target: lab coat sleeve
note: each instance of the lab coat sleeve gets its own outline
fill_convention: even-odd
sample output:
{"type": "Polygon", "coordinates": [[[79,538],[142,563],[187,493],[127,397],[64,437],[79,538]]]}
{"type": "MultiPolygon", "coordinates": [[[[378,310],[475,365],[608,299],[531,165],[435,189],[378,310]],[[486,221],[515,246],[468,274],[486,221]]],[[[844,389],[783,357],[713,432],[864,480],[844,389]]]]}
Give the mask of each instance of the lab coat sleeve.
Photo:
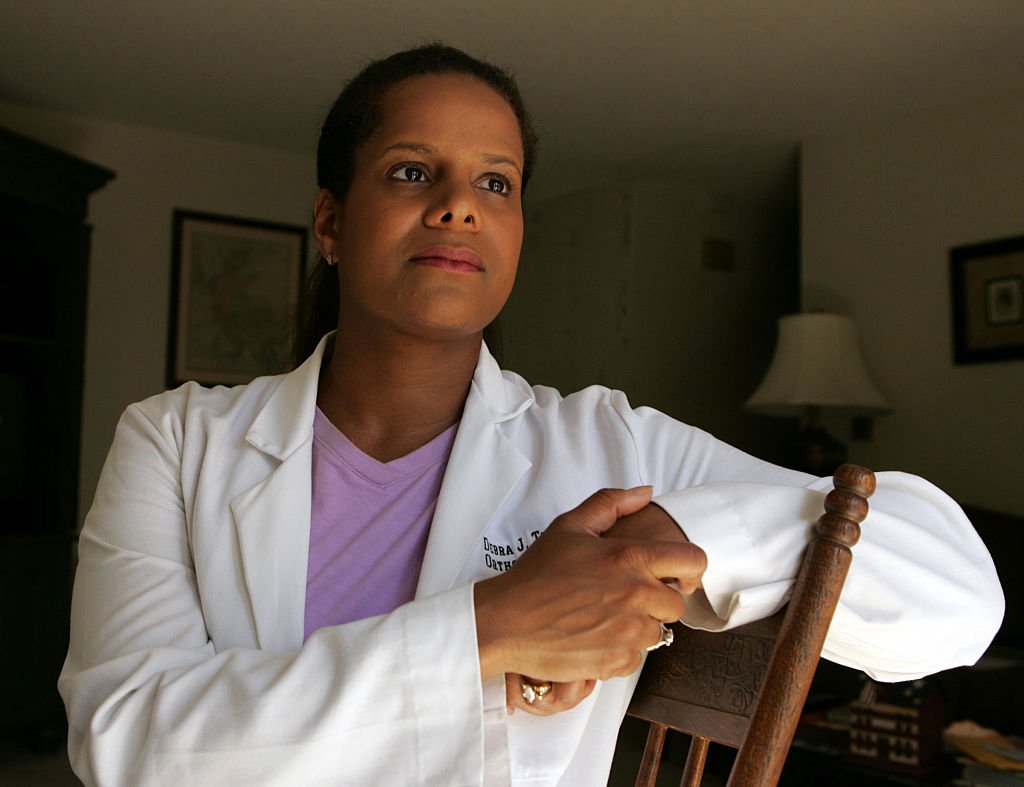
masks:
{"type": "MultiPolygon", "coordinates": [[[[989,645],[1003,619],[1004,599],[990,554],[958,505],[937,487],[914,475],[879,471],[869,514],[862,525],[848,577],[824,647],[823,656],[837,663],[863,670],[879,681],[902,681],[975,662],[989,645]]],[[[628,410],[620,405],[620,411],[635,439],[642,478],[655,486],[656,503],[673,517],[690,540],[703,548],[709,558],[702,589],[691,597],[684,623],[714,631],[734,627],[772,614],[788,599],[803,551],[833,482],[770,465],[650,409],[628,410]]]]}
{"type": "Polygon", "coordinates": [[[296,652],[272,653],[253,648],[215,649],[207,632],[203,608],[217,600],[200,598],[190,550],[174,440],[132,407],[121,421],[81,537],[72,613],[70,650],[58,685],[69,717],[69,752],[75,771],[87,785],[368,784],[480,784],[483,764],[483,697],[478,664],[471,584],[412,602],[387,615],[318,631],[296,652]]]}

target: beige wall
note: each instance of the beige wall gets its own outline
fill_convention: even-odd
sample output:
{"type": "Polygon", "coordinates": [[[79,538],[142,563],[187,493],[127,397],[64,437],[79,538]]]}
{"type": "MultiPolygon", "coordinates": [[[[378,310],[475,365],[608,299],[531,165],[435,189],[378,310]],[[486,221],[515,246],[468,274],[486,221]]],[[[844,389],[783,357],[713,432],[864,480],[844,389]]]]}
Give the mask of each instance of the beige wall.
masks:
{"type": "MultiPolygon", "coordinates": [[[[668,181],[661,183],[622,183],[529,206],[522,273],[505,319],[508,364],[532,380],[571,390],[595,382],[626,389],[634,402],[653,405],[759,454],[768,456],[791,425],[740,412],[740,404],[752,390],[770,355],[779,300],[796,305],[794,215],[754,206],[716,201],[707,193],[668,181]],[[699,240],[708,235],[735,240],[737,268],[734,272],[702,270],[699,261],[699,240]]],[[[139,127],[0,102],[0,125],[116,171],[116,178],[90,201],[90,222],[94,226],[88,305],[79,517],[87,510],[117,419],[126,405],[164,389],[172,211],[176,207],[306,225],[313,195],[313,157],[139,127]]]]}
{"type": "Polygon", "coordinates": [[[723,201],[700,189],[684,187],[676,180],[615,183],[528,206],[526,242],[515,291],[503,317],[507,365],[535,383],[554,385],[566,393],[595,382],[624,390],[635,405],[651,405],[761,456],[775,459],[783,438],[793,435],[794,424],[743,412],[740,405],[750,395],[767,366],[775,339],[775,320],[779,313],[795,309],[797,291],[795,216],[783,209],[723,201]],[[736,244],[736,265],[733,271],[706,270],[699,259],[702,238],[727,238],[736,244]]]}
{"type": "Polygon", "coordinates": [[[269,149],[119,124],[74,115],[39,110],[0,102],[0,125],[115,171],[116,178],[92,197],[89,210],[93,233],[88,304],[80,495],[80,519],[87,509],[119,414],[127,404],[164,389],[173,209],[180,208],[304,225],[308,223],[314,191],[313,158],[269,149]]]}
{"type": "Polygon", "coordinates": [[[913,115],[882,126],[806,141],[802,158],[802,305],[849,313],[859,324],[868,366],[893,407],[893,414],[878,419],[872,442],[850,442],[851,456],[877,468],[897,467],[925,475],[962,501],[1024,516],[1024,360],[968,365],[953,364],[948,250],[954,245],[1024,234],[1024,94],[1019,93],[968,106],[913,115]]]}

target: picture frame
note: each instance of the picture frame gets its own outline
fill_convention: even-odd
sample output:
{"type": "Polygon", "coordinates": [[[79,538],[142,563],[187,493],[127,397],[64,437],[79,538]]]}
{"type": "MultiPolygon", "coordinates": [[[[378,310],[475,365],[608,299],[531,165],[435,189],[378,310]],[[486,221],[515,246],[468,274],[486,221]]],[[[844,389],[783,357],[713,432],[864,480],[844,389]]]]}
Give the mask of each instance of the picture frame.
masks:
{"type": "Polygon", "coordinates": [[[307,229],[301,226],[178,209],[173,214],[171,282],[166,381],[170,389],[192,379],[205,385],[233,385],[246,383],[258,376],[286,371],[289,364],[292,320],[303,279],[307,246],[307,229]]]}
{"type": "Polygon", "coordinates": [[[1024,358],[1024,235],[954,247],[950,251],[954,346],[954,360],[956,364],[980,363],[1024,358]]]}

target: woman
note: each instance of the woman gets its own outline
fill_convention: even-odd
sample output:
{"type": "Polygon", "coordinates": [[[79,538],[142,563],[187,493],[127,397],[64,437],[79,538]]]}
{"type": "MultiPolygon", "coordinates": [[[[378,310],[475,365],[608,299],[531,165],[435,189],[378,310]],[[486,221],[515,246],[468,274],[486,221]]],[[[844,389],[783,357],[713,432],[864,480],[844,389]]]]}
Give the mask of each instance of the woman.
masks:
{"type": "MultiPolygon", "coordinates": [[[[81,537],[69,654],[60,682],[70,721],[69,750],[77,774],[95,784],[604,784],[617,731],[645,650],[662,643],[662,622],[677,619],[716,630],[762,617],[784,603],[799,553],[829,482],[765,464],[650,409],[631,409],[623,394],[594,387],[565,398],[499,369],[480,338],[511,292],[522,238],[522,195],[533,165],[534,138],[515,85],[504,73],[450,48],[429,45],[371,64],[342,91],[321,132],[314,228],[321,255],[310,326],[317,345],[296,371],[229,390],[188,385],[128,408],[122,419],[81,537]],[[675,579],[684,596],[660,580],[675,579]]],[[[826,657],[894,681],[973,661],[985,649],[1001,619],[1002,599],[990,557],[955,504],[925,481],[901,474],[883,474],[826,648],[826,657]]]]}

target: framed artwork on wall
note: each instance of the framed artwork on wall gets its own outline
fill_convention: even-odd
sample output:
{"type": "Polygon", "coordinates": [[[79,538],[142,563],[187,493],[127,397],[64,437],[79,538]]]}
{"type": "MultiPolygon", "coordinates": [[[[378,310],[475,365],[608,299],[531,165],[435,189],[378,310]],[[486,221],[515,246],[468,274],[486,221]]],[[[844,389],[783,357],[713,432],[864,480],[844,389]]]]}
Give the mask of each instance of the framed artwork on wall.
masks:
{"type": "Polygon", "coordinates": [[[957,364],[997,361],[1024,358],[1024,236],[1009,238],[955,247],[950,250],[952,284],[954,343],[954,359],[957,364]]]}
{"type": "Polygon", "coordinates": [[[190,379],[209,385],[246,383],[258,376],[286,371],[289,362],[291,323],[303,277],[308,234],[305,227],[181,210],[173,211],[171,303],[168,336],[167,385],[172,388],[190,379]]]}

